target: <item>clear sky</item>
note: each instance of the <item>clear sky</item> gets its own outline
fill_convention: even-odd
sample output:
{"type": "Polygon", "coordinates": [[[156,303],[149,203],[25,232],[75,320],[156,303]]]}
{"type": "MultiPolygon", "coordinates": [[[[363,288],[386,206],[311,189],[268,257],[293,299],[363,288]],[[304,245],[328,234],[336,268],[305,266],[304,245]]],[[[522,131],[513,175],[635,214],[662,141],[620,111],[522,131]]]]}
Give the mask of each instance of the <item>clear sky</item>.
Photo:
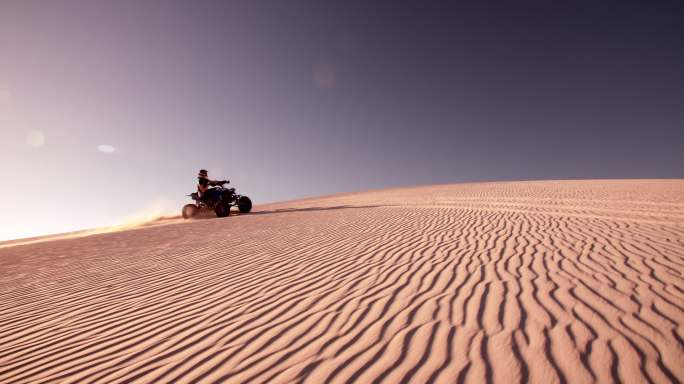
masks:
{"type": "Polygon", "coordinates": [[[684,169],[684,1],[412,1],[46,1],[0,1],[0,240],[113,224],[150,212],[179,212],[187,193],[194,191],[196,170],[206,167],[214,178],[231,180],[235,187],[258,203],[339,192],[395,186],[489,180],[592,178],[682,178],[684,169]]]}

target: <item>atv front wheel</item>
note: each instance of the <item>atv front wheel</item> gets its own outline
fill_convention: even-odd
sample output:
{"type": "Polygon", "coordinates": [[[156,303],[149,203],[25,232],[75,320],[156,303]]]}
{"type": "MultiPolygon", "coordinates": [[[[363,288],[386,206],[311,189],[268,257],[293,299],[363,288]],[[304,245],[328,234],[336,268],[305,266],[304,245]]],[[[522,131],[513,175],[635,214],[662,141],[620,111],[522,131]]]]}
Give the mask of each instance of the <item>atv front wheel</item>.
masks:
{"type": "Polygon", "coordinates": [[[248,213],[250,212],[252,207],[252,203],[250,199],[246,196],[242,196],[238,199],[237,203],[238,207],[240,213],[248,213]]]}
{"type": "Polygon", "coordinates": [[[184,219],[188,219],[193,217],[197,215],[199,208],[194,204],[186,204],[182,209],[182,215],[184,219]]]}
{"type": "Polygon", "coordinates": [[[216,205],[215,210],[217,217],[225,217],[229,216],[230,212],[230,205],[229,205],[225,203],[220,203],[216,205]]]}

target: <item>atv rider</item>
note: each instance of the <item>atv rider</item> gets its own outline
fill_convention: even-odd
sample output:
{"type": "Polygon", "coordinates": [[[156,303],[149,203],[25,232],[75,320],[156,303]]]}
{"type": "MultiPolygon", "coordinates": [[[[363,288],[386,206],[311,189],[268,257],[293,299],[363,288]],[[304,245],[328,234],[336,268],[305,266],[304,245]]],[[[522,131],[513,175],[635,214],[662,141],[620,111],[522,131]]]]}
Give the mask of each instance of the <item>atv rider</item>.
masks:
{"type": "Polygon", "coordinates": [[[201,169],[198,174],[198,178],[197,193],[200,199],[208,205],[212,205],[219,200],[219,195],[220,193],[217,189],[209,187],[216,186],[222,186],[230,182],[227,180],[216,181],[208,179],[208,171],[204,169],[201,169]]]}

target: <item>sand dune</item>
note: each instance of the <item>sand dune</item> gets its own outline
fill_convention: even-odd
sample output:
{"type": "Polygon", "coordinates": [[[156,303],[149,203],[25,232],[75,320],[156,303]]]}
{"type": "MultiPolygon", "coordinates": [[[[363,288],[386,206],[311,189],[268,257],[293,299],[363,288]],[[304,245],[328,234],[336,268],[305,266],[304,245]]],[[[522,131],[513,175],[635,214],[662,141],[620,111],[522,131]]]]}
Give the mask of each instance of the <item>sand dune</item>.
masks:
{"type": "Polygon", "coordinates": [[[0,257],[0,383],[73,382],[275,383],[306,382],[412,383],[493,382],[579,383],[590,382],[684,382],[684,179],[485,183],[408,188],[347,194],[261,206],[252,214],[223,219],[201,220],[1,248],[0,257]]]}

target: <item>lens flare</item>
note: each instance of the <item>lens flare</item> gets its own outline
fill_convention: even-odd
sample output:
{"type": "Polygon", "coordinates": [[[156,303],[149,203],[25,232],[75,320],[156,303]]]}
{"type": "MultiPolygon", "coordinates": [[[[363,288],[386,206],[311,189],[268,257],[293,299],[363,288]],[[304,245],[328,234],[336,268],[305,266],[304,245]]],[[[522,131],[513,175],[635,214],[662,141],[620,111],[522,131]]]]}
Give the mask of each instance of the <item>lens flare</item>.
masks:
{"type": "Polygon", "coordinates": [[[1,84],[0,85],[0,103],[7,102],[10,100],[12,95],[8,86],[1,84]]]}
{"type": "Polygon", "coordinates": [[[26,137],[26,141],[28,145],[34,148],[39,148],[45,145],[45,136],[43,132],[36,130],[30,130],[26,137]]]}
{"type": "Polygon", "coordinates": [[[320,64],[314,66],[312,70],[312,75],[313,81],[315,86],[321,89],[328,89],[334,87],[336,83],[336,73],[335,68],[330,65],[326,64],[320,64]]]}
{"type": "Polygon", "coordinates": [[[110,154],[114,153],[116,149],[113,146],[105,144],[100,144],[102,145],[98,145],[97,149],[101,152],[106,154],[110,154]]]}

